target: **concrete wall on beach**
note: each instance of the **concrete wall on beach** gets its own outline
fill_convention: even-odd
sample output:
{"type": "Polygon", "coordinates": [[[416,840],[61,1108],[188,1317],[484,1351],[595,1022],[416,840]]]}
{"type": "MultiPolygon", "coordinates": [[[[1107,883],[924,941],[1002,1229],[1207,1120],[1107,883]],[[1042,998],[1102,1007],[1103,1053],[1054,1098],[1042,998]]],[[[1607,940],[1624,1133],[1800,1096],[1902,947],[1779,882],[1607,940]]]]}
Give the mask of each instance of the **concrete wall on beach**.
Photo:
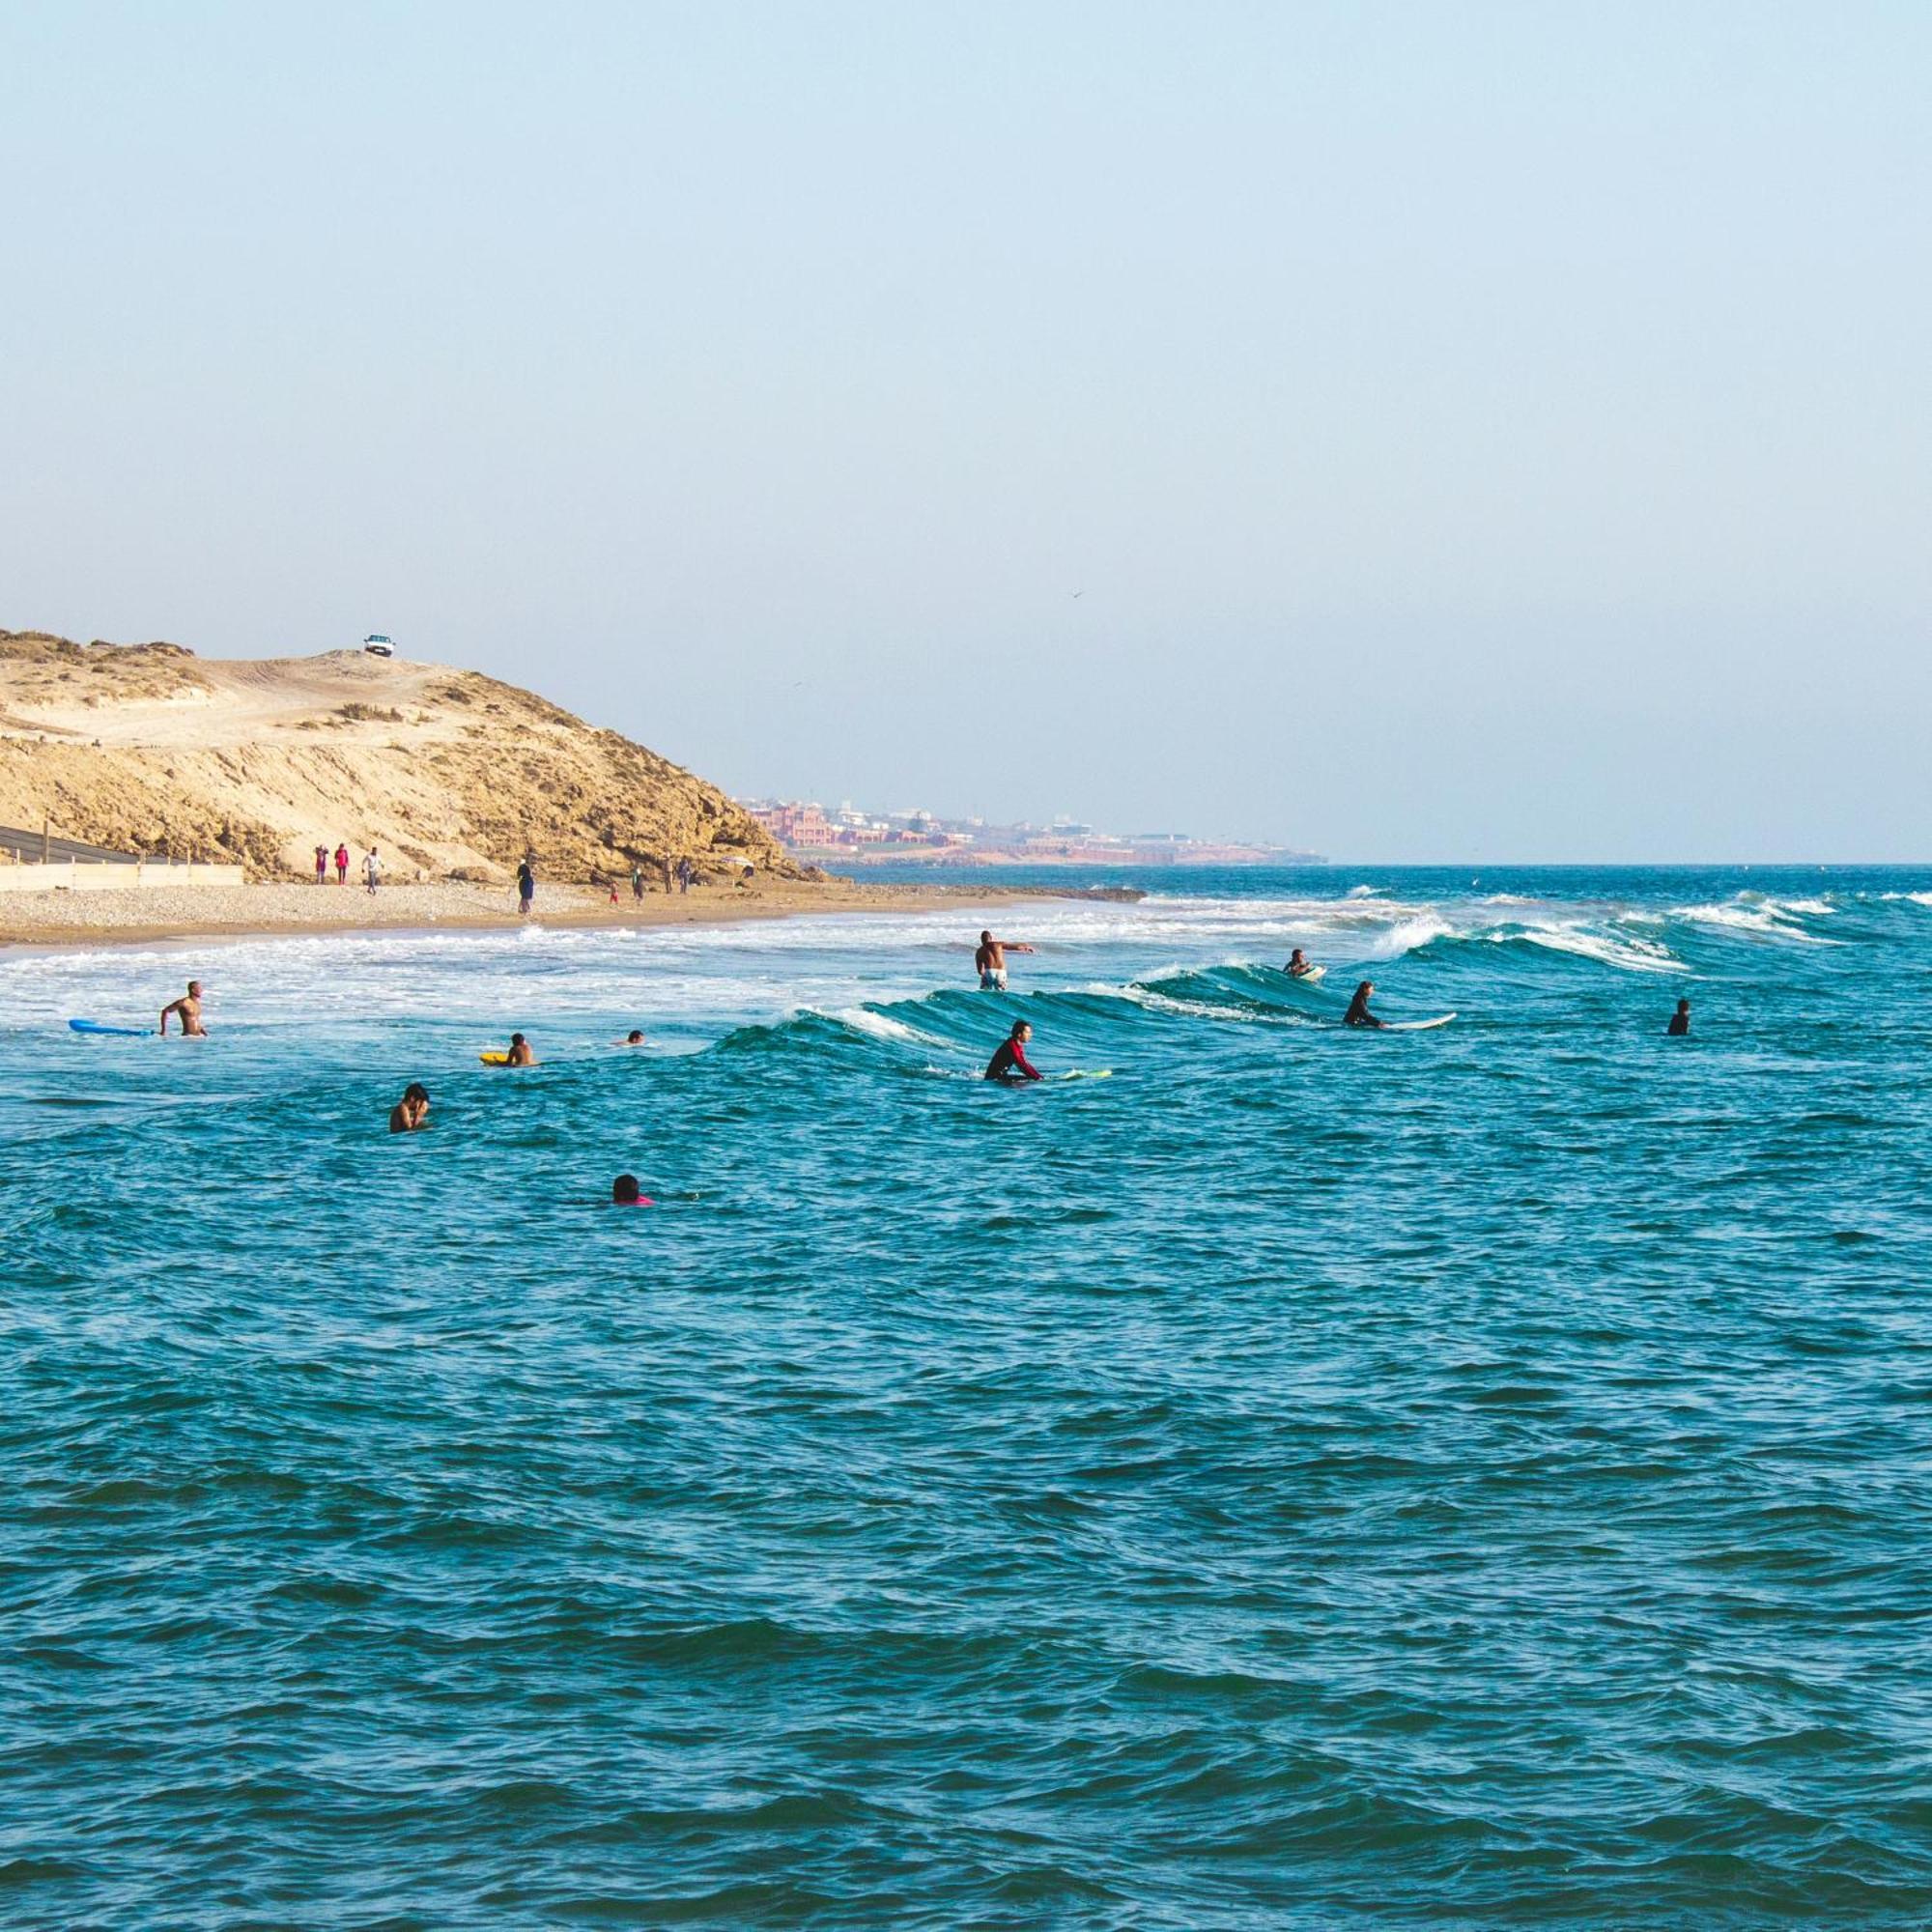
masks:
{"type": "Polygon", "coordinates": [[[71,861],[0,865],[0,895],[55,891],[123,891],[206,885],[235,887],[244,884],[244,868],[240,865],[143,861],[130,864],[71,861]]]}

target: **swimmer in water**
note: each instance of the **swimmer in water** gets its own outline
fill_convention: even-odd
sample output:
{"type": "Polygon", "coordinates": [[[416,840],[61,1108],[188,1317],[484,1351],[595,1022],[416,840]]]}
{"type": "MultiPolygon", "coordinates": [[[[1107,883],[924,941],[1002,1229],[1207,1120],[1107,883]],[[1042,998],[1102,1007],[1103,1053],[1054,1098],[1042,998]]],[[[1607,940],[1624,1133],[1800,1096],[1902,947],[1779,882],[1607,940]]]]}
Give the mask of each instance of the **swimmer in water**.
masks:
{"type": "Polygon", "coordinates": [[[1036,950],[1029,944],[997,940],[989,931],[983,930],[975,956],[975,966],[980,976],[980,989],[1006,991],[1008,986],[1007,952],[1031,954],[1036,950]]]}
{"type": "Polygon", "coordinates": [[[1015,1022],[1009,1037],[996,1051],[988,1065],[984,1076],[987,1081],[1010,1085],[1041,1080],[1043,1076],[1031,1065],[1026,1056],[1026,1048],[1033,1032],[1030,1023],[1023,1020],[1015,1022]]]}
{"type": "Polygon", "coordinates": [[[649,1197],[641,1197],[639,1183],[635,1175],[623,1174],[615,1178],[612,1184],[611,1205],[639,1207],[654,1205],[649,1197]]]}
{"type": "Polygon", "coordinates": [[[618,1043],[627,1046],[639,1046],[646,1043],[644,1035],[640,1030],[633,1029],[627,1035],[623,1041],[618,1043]]]}
{"type": "Polygon", "coordinates": [[[510,1066],[528,1066],[537,1064],[531,1048],[522,1032],[513,1033],[505,1064],[510,1066]]]}
{"type": "Polygon", "coordinates": [[[1289,977],[1299,979],[1308,975],[1315,970],[1311,962],[1306,959],[1304,950],[1298,947],[1293,950],[1291,956],[1284,970],[1289,977]]]}
{"type": "Polygon", "coordinates": [[[1677,1004],[1676,1009],[1668,1023],[1666,1031],[1668,1037],[1688,1037],[1690,1030],[1690,1003],[1688,998],[1681,998],[1677,1004]]]}
{"type": "Polygon", "coordinates": [[[162,1037],[167,1037],[169,1015],[177,1015],[181,1022],[181,1033],[184,1037],[207,1037],[201,1016],[201,983],[197,980],[190,980],[185,995],[162,1009],[159,1019],[159,1033],[162,1037]]]}
{"type": "Polygon", "coordinates": [[[1348,1026],[1375,1029],[1381,1029],[1387,1024],[1369,1010],[1368,1002],[1374,991],[1373,981],[1365,980],[1358,984],[1343,1021],[1348,1026]]]}
{"type": "Polygon", "coordinates": [[[430,1106],[430,1094],[420,1083],[412,1083],[406,1090],[401,1100],[392,1111],[389,1122],[389,1132],[394,1133],[413,1132],[425,1128],[430,1106]]]}

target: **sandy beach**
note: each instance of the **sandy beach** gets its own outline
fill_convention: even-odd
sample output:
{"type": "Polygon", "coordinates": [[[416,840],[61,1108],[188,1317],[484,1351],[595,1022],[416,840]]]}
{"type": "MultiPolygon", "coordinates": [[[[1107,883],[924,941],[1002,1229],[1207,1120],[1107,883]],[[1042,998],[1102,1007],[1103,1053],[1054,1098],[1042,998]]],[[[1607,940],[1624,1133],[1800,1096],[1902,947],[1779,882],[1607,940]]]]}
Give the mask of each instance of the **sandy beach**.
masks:
{"type": "MultiPolygon", "coordinates": [[[[393,928],[501,928],[522,923],[513,888],[444,880],[382,886],[373,895],[360,886],[264,883],[233,888],[210,886],[107,893],[50,892],[14,895],[0,901],[0,946],[87,946],[203,937],[393,928]]],[[[1037,895],[997,888],[759,880],[748,886],[704,886],[677,895],[652,891],[639,902],[626,889],[612,905],[606,888],[541,883],[535,906],[536,923],[551,925],[703,925],[818,913],[927,911],[950,904],[980,905],[1037,895]]]]}

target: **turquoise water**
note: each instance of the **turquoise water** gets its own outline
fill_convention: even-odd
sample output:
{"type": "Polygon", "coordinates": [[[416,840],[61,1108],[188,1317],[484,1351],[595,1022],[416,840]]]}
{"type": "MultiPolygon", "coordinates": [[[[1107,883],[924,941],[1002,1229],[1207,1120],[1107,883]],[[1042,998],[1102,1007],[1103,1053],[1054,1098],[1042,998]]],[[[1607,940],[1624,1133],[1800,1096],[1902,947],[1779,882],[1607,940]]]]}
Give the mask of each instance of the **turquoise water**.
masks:
{"type": "Polygon", "coordinates": [[[851,1927],[1920,1926],[1932,1921],[1932,1321],[1926,1310],[1932,873],[1342,871],[1151,877],[1144,904],[1028,903],[987,918],[1038,945],[1006,999],[969,989],[980,913],[787,922],[702,934],[407,934],[0,958],[6,1289],[0,1304],[0,1921],[29,1926],[418,1927],[675,1923],[851,1927]],[[193,971],[207,982],[211,1041],[79,1040],[61,1022],[149,1016],[193,971]],[[1016,1012],[1043,1070],[1112,1073],[1007,1093],[974,1077],[1016,1012]],[[1334,1024],[1362,974],[1389,1018],[1459,1013],[1439,1032],[1365,1037],[1334,1024]],[[410,1078],[433,1090],[433,1130],[390,1139],[386,1110],[410,1078]],[[1295,989],[1269,970],[1297,942],[1331,966],[1329,984],[1295,989]],[[516,1026],[547,1064],[511,1075],[476,1064],[516,1026]],[[661,1204],[641,1214],[601,1205],[621,1167],[661,1204]],[[1677,996],[1695,1003],[1690,1040],[1662,1036],[1677,996]]]}

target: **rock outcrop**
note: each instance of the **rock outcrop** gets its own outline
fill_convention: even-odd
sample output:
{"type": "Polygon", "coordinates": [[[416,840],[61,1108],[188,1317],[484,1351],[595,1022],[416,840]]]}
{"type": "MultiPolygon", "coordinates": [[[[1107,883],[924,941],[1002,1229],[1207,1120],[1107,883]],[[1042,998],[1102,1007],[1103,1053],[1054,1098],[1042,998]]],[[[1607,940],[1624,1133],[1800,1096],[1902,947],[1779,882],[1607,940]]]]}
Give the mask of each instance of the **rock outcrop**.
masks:
{"type": "Polygon", "coordinates": [[[380,848],[391,875],[506,877],[527,852],[550,878],[585,880],[625,875],[633,863],[686,857],[710,874],[743,866],[791,878],[814,877],[716,786],[613,731],[595,727],[530,693],[475,672],[345,650],[306,659],[207,661],[173,643],[84,645],[41,633],[0,633],[0,822],[143,855],[241,861],[256,878],[309,876],[316,844],[380,848]]]}

